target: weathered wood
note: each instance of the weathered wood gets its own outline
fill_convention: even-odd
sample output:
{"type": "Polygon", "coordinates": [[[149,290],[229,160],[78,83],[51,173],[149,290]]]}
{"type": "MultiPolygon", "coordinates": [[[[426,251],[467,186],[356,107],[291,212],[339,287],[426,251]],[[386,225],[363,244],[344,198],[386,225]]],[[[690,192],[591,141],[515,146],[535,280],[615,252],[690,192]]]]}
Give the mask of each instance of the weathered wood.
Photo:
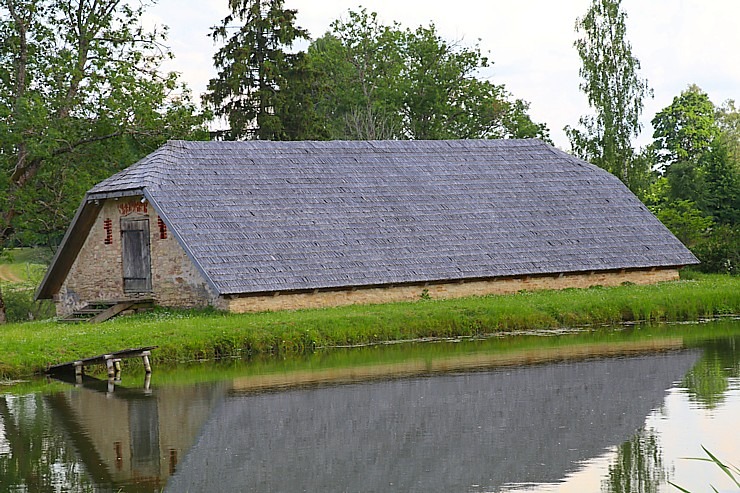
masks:
{"type": "Polygon", "coordinates": [[[116,359],[111,355],[104,355],[108,378],[114,378],[116,373],[114,360],[116,359]]]}
{"type": "Polygon", "coordinates": [[[123,311],[130,308],[136,304],[135,300],[126,302],[119,303],[97,314],[88,320],[89,323],[96,323],[104,321],[114,317],[123,311]]]}
{"type": "Polygon", "coordinates": [[[148,351],[143,351],[141,354],[146,374],[147,373],[151,373],[152,371],[149,359],[149,357],[151,353],[147,350],[148,351]]]}
{"type": "Polygon", "coordinates": [[[84,308],[79,309],[67,316],[58,320],[61,322],[87,322],[96,323],[104,321],[114,317],[130,308],[147,308],[153,306],[154,300],[150,298],[134,298],[136,299],[114,300],[101,300],[89,302],[84,308]]]}
{"type": "Polygon", "coordinates": [[[146,346],[148,347],[133,348],[74,361],[50,366],[46,371],[47,374],[58,373],[73,369],[76,375],[80,376],[84,374],[84,367],[96,364],[105,364],[108,370],[109,378],[115,374],[116,367],[120,368],[120,360],[128,358],[142,357],[146,372],[151,373],[151,365],[149,359],[152,350],[159,346],[146,346]]]}
{"type": "Polygon", "coordinates": [[[152,288],[151,279],[151,266],[149,236],[149,219],[122,219],[121,224],[123,273],[124,291],[133,293],[138,292],[150,292],[152,288]]]}

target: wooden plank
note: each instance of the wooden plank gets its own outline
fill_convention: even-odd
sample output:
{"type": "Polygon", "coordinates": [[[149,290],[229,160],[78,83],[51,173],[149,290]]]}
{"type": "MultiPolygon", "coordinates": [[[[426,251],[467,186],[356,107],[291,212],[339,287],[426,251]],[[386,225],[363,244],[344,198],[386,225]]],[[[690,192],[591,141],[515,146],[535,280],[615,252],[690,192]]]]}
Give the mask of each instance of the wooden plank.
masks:
{"type": "Polygon", "coordinates": [[[95,356],[70,362],[63,363],[50,366],[45,373],[54,373],[69,369],[81,368],[85,366],[96,364],[105,364],[108,359],[114,360],[121,359],[149,356],[151,350],[155,349],[159,346],[145,346],[147,347],[132,348],[95,356]]]}
{"type": "Polygon", "coordinates": [[[128,301],[119,303],[99,313],[88,320],[89,323],[96,323],[104,321],[109,319],[117,315],[123,311],[132,307],[137,304],[135,301],[128,301]]]}
{"type": "Polygon", "coordinates": [[[153,298],[133,298],[135,299],[90,301],[84,308],[77,310],[65,317],[58,320],[61,322],[90,322],[95,323],[104,321],[115,316],[129,308],[148,308],[153,306],[155,301],[153,298]],[[129,304],[129,306],[123,307],[116,307],[122,304],[129,304]]]}
{"type": "Polygon", "coordinates": [[[84,243],[88,239],[88,234],[102,209],[102,204],[98,201],[83,201],[62,241],[52,262],[35,295],[36,299],[51,299],[59,290],[84,243]]]}

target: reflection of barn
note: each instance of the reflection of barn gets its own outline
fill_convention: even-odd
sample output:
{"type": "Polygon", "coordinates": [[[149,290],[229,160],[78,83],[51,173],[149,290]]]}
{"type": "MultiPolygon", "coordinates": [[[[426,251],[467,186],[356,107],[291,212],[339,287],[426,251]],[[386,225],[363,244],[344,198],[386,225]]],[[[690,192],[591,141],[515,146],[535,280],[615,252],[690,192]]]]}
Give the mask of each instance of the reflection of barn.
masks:
{"type": "Polygon", "coordinates": [[[543,289],[658,282],[677,278],[677,268],[698,261],[618,179],[601,169],[566,154],[538,140],[464,141],[275,142],[170,142],[136,164],[89,190],[36,295],[41,298],[54,298],[62,315],[95,300],[152,299],[164,306],[213,306],[235,312],[419,299],[420,293],[442,298],[543,289]]]}
{"type": "Polygon", "coordinates": [[[110,486],[114,492],[122,485],[134,483],[138,485],[136,491],[160,491],[194,441],[203,424],[224,392],[223,387],[210,385],[206,386],[172,387],[156,390],[152,393],[120,388],[111,393],[105,392],[107,382],[101,382],[102,386],[99,390],[72,390],[47,396],[46,400],[71,443],[92,480],[99,486],[110,486]]]}
{"type": "Polygon", "coordinates": [[[492,371],[293,390],[279,393],[257,394],[232,393],[211,415],[196,443],[168,483],[165,491],[477,491],[472,484],[484,491],[495,491],[508,482],[554,482],[575,469],[578,462],[601,455],[606,448],[623,442],[642,426],[648,413],[662,404],[666,390],[686,373],[699,356],[696,352],[677,351],[662,354],[509,368],[492,371]]]}

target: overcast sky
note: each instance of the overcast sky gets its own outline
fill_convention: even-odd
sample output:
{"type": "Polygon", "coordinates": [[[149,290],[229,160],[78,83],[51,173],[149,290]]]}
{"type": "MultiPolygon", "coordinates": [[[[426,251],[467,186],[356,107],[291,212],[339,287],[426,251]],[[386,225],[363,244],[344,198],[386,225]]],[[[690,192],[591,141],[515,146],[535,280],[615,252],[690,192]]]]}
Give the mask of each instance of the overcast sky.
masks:
{"type": "MultiPolygon", "coordinates": [[[[286,7],[298,9],[297,24],[308,30],[313,39],[328,31],[330,22],[361,6],[378,13],[384,23],[398,21],[405,27],[413,28],[434,22],[442,36],[450,41],[457,40],[472,46],[478,42],[494,64],[481,75],[498,84],[504,84],[513,95],[531,103],[530,113],[535,121],[547,123],[556,146],[569,150],[569,143],[562,130],[565,125],[576,125],[579,117],[590,112],[584,95],[579,89],[580,60],[573,45],[576,36],[574,28],[576,19],[586,12],[591,0],[367,0],[360,2],[337,0],[285,0],[286,7]]],[[[641,74],[654,90],[654,99],[646,101],[642,120],[645,127],[637,143],[643,145],[651,141],[650,119],[691,83],[695,83],[708,93],[714,103],[719,104],[728,99],[740,99],[740,0],[622,0],[622,7],[627,13],[627,36],[642,67],[641,74]]],[[[203,93],[209,79],[216,75],[211,61],[216,48],[207,34],[228,12],[228,0],[159,0],[158,4],[149,10],[148,22],[169,25],[169,45],[177,58],[164,67],[179,72],[196,95],[203,93]]]]}

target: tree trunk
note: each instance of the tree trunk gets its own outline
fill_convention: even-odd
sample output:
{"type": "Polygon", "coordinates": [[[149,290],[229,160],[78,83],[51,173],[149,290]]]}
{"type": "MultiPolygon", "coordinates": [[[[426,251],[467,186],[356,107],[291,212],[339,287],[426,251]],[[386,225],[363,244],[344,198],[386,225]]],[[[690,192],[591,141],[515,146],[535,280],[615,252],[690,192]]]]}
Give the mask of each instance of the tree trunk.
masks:
{"type": "Polygon", "coordinates": [[[7,321],[6,313],[5,304],[2,293],[1,288],[0,289],[0,325],[6,323],[7,321]]]}

